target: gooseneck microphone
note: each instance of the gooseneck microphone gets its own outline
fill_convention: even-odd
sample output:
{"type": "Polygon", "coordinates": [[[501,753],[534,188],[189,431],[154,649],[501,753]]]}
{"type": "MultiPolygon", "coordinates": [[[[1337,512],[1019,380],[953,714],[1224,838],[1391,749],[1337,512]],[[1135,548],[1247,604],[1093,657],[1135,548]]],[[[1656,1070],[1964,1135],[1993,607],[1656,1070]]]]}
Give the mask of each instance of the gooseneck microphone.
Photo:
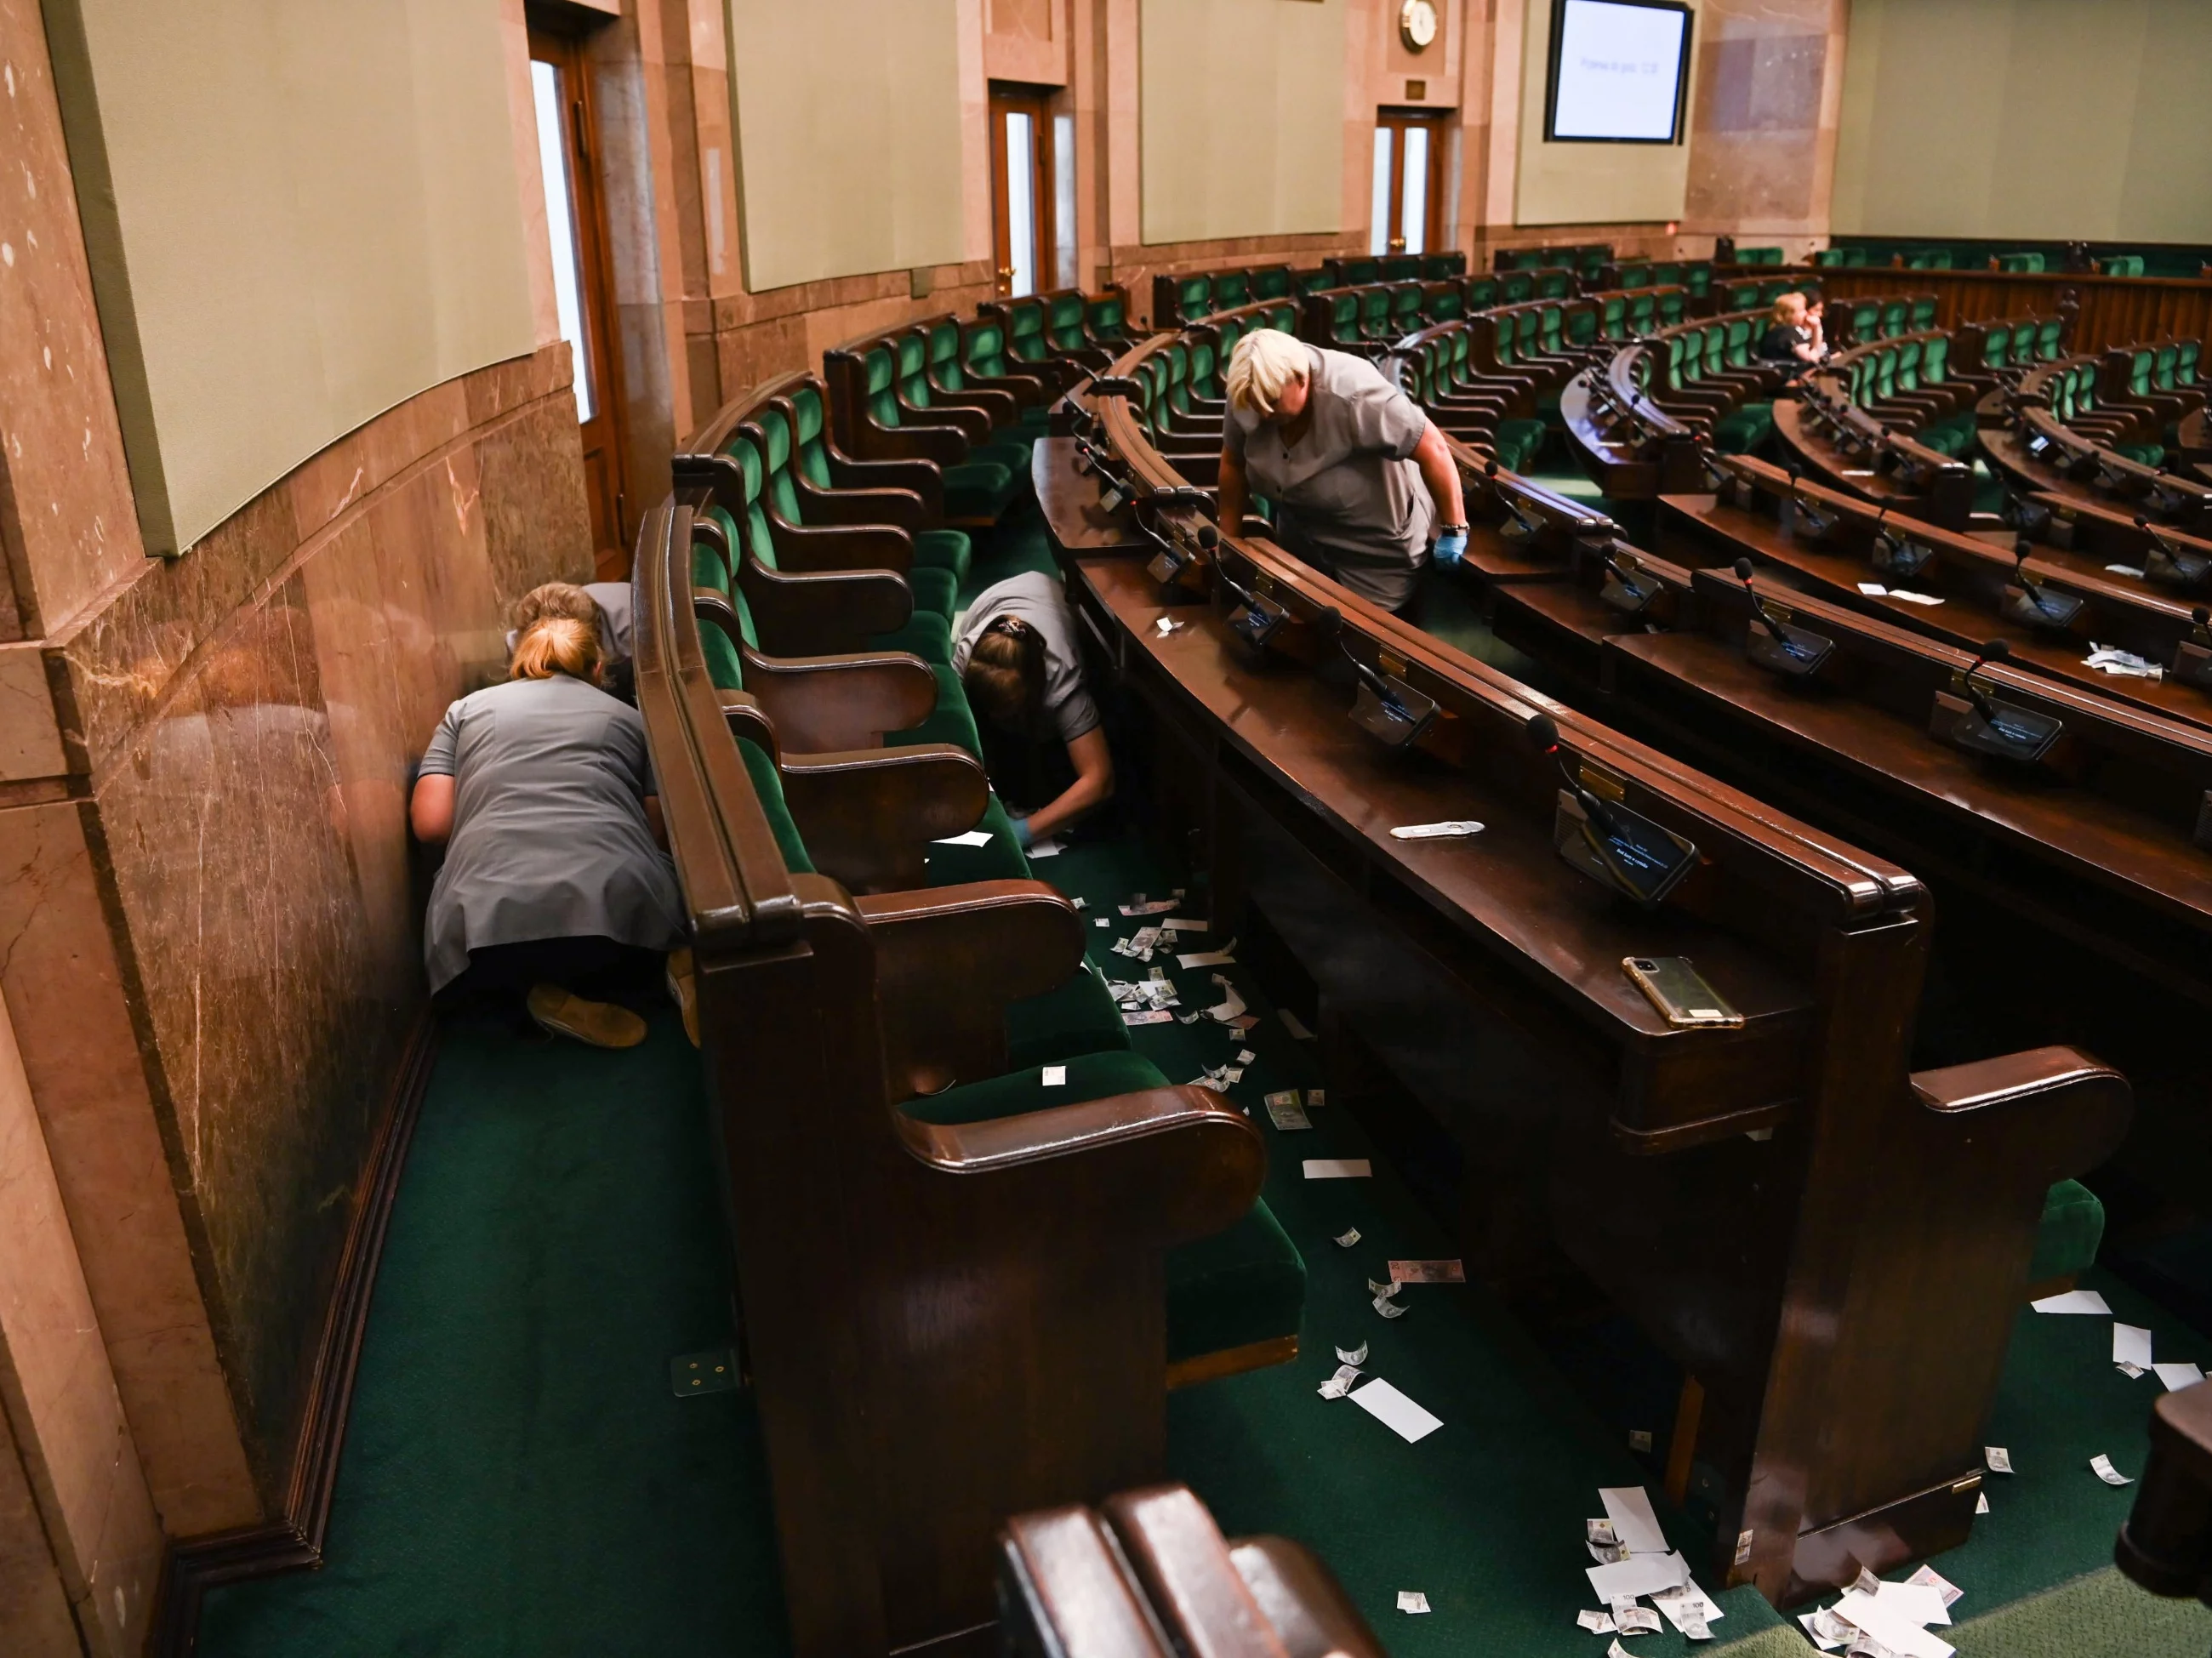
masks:
{"type": "Polygon", "coordinates": [[[1754,566],[1747,557],[1738,557],[1730,567],[1751,600],[1751,617],[1753,624],[1763,629],[1780,645],[1787,648],[1788,643],[1765,613],[1752,586],[1754,566]]]}
{"type": "Polygon", "coordinates": [[[2191,619],[2198,642],[2212,643],[2212,610],[2201,605],[2192,609],[2191,619]]]}
{"type": "Polygon", "coordinates": [[[1562,756],[1556,722],[1548,714],[1540,712],[1528,718],[1525,728],[1543,754],[1557,761],[1564,781],[1586,817],[1610,839],[1620,839],[1621,829],[1607,805],[1588,789],[1562,756]]]}
{"type": "Polygon", "coordinates": [[[1961,686],[1977,712],[1985,723],[1994,727],[1998,724],[1998,711],[1974,683],[1972,675],[1986,663],[2005,659],[2009,654],[2009,644],[2002,638],[1985,641],[1978,647],[1976,659],[1961,675],[1961,686]]]}

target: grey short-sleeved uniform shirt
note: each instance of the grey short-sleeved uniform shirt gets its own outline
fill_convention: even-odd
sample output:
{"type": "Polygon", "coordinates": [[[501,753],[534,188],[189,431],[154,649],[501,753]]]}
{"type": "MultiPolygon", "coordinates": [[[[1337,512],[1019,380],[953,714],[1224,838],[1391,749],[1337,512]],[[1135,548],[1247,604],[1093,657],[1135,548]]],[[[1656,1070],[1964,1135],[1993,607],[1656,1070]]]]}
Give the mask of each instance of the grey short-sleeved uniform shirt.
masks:
{"type": "Polygon", "coordinates": [[[956,672],[963,674],[975,641],[997,618],[1011,616],[1035,629],[1043,642],[1046,664],[1045,707],[1063,741],[1071,742],[1100,726],[1100,716],[1082,678],[1073,623],[1060,580],[1042,572],[1027,572],[995,584],[978,595],[967,613],[962,635],[954,647],[951,664],[956,672]]]}
{"type": "Polygon", "coordinates": [[[1434,528],[1435,506],[1411,456],[1429,426],[1427,416],[1366,359],[1309,345],[1310,425],[1298,442],[1286,446],[1280,428],[1249,410],[1231,409],[1224,425],[1224,446],[1243,462],[1252,492],[1274,503],[1276,538],[1294,555],[1328,570],[1355,593],[1395,610],[1413,595],[1416,573],[1426,561],[1434,528]]]}
{"type": "Polygon", "coordinates": [[[497,684],[453,702],[428,745],[419,774],[456,778],[453,827],[428,905],[423,951],[434,993],[465,970],[471,949],[546,938],[600,936],[648,949],[672,949],[685,935],[684,910],[672,863],[652,837],[641,802],[653,789],[643,722],[637,711],[588,683],[559,675],[497,684]]]}

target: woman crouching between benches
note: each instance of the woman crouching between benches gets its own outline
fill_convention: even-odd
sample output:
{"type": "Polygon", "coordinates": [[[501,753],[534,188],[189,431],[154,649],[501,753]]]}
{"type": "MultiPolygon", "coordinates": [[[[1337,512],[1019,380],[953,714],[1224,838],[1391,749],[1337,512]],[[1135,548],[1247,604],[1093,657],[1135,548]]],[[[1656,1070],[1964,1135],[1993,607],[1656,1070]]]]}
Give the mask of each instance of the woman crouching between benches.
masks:
{"type": "Polygon", "coordinates": [[[995,584],[976,596],[951,657],[979,721],[986,771],[1012,816],[1013,832],[1024,850],[1062,829],[1113,796],[1115,783],[1112,757],[1097,709],[1084,683],[1069,611],[1060,581],[1051,575],[1030,571],[995,584]]]}
{"type": "MultiPolygon", "coordinates": [[[[483,997],[509,1002],[520,994],[530,1017],[542,1029],[602,1048],[631,1048],[646,1037],[645,1020],[615,999],[633,1000],[662,975],[665,954],[684,942],[684,909],[664,840],[641,714],[602,689],[600,629],[579,617],[553,615],[528,623],[514,646],[507,680],[453,702],[429,744],[410,799],[410,823],[419,840],[448,847],[428,901],[424,954],[434,996],[442,1005],[483,997]]],[[[681,977],[679,957],[667,958],[671,987],[681,977]]]]}

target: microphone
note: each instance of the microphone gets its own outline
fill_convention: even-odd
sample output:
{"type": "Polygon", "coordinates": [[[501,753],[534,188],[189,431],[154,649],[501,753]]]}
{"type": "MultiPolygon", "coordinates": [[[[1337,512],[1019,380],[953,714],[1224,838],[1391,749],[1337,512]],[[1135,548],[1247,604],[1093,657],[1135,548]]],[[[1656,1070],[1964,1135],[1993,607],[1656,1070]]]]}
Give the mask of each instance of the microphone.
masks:
{"type": "Polygon", "coordinates": [[[1999,637],[1984,641],[1978,648],[1976,659],[1961,675],[1961,686],[1978,714],[1986,724],[1995,728],[1998,722],[1997,710],[1973,683],[1972,674],[1988,662],[2003,660],[2009,656],[2009,647],[2006,641],[1999,637]]]}
{"type": "Polygon", "coordinates": [[[2199,605],[2191,610],[2194,641],[2212,647],[2212,609],[2199,605]]]}
{"type": "Polygon", "coordinates": [[[1787,643],[1764,611],[1752,586],[1754,568],[1752,561],[1746,557],[1738,557],[1731,568],[1751,600],[1751,617],[1753,624],[1763,629],[1780,645],[1787,648],[1787,643]]]}
{"type": "Polygon", "coordinates": [[[1543,754],[1556,760],[1567,788],[1590,822],[1595,824],[1610,840],[1620,838],[1620,827],[1607,806],[1586,787],[1562,756],[1555,719],[1540,711],[1530,717],[1524,727],[1543,754]]]}
{"type": "Polygon", "coordinates": [[[1220,537],[1218,530],[1211,523],[1200,525],[1197,533],[1197,542],[1200,548],[1209,552],[1218,547],[1220,537]]]}

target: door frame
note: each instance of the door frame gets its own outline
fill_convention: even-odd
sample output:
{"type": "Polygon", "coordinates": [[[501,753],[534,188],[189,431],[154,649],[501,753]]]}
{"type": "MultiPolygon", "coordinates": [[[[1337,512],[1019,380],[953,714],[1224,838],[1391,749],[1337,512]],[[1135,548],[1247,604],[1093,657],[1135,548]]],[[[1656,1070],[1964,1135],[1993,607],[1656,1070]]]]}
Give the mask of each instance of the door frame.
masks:
{"type": "Polygon", "coordinates": [[[598,168],[605,152],[598,124],[594,79],[582,29],[557,27],[532,8],[528,35],[530,59],[550,63],[559,70],[568,111],[562,135],[570,183],[570,210],[578,242],[580,304],[595,406],[594,424],[604,423],[599,446],[605,456],[605,519],[594,512],[592,526],[595,547],[611,526],[614,549],[628,558],[635,513],[628,484],[628,429],[623,376],[614,308],[613,263],[605,185],[598,168]]]}
{"type": "Polygon", "coordinates": [[[1057,271],[1058,253],[1056,140],[1053,100],[1061,89],[1017,82],[990,82],[987,106],[991,148],[994,291],[1002,298],[1011,294],[1013,264],[1011,246],[1009,157],[1005,116],[1011,112],[1029,114],[1035,136],[1032,185],[1032,224],[1036,244],[1033,258],[1038,280],[1035,293],[1051,291],[1057,271]]]}
{"type": "Polygon", "coordinates": [[[1442,240],[1444,173],[1444,143],[1450,129],[1450,111],[1415,107],[1382,106],[1377,109],[1375,127],[1392,129],[1391,167],[1384,253],[1390,256],[1404,252],[1404,176],[1407,128],[1419,126],[1427,133],[1427,179],[1424,252],[1437,252],[1442,240]]]}

